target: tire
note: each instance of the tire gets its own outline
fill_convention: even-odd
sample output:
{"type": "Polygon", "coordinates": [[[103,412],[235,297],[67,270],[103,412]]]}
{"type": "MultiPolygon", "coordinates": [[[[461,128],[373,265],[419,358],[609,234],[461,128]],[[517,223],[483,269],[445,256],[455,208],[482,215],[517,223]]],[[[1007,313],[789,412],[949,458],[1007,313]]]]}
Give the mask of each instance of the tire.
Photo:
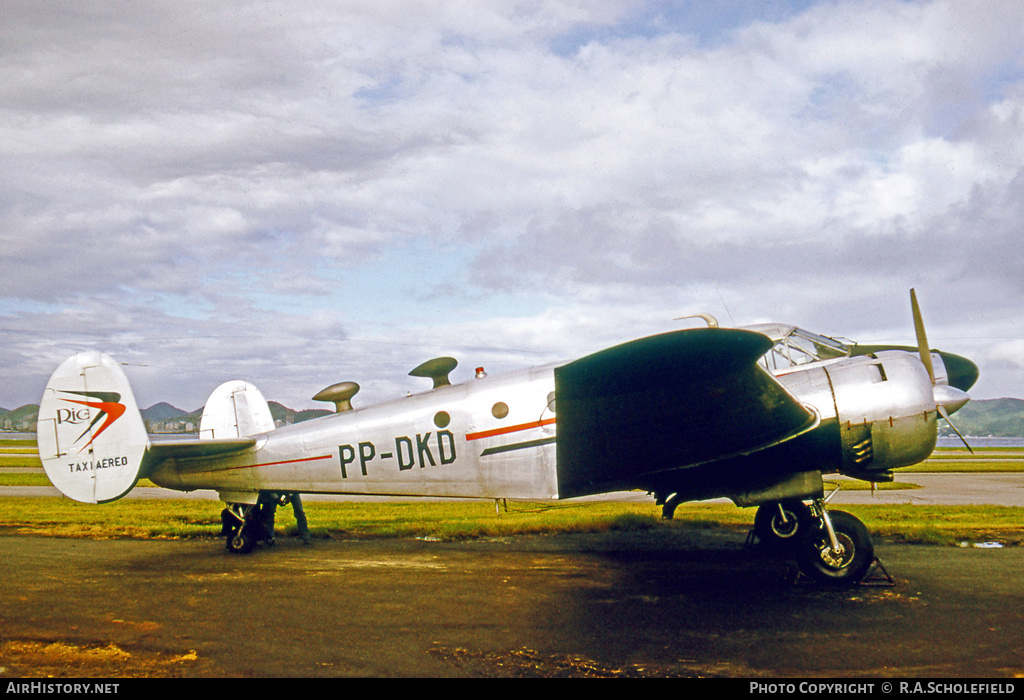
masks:
{"type": "Polygon", "coordinates": [[[819,583],[832,586],[854,586],[863,579],[874,560],[873,544],[867,529],[860,520],[843,511],[828,511],[833,528],[842,550],[838,555],[833,552],[828,532],[823,522],[819,521],[814,526],[806,528],[800,539],[797,555],[798,562],[801,572],[819,583]]]}
{"type": "Polygon", "coordinates": [[[800,501],[768,502],[760,506],[755,514],[754,525],[754,532],[761,542],[770,547],[784,547],[795,546],[799,541],[799,537],[812,521],[810,508],[800,501]],[[781,516],[779,509],[780,504],[785,514],[785,521],[781,516]]]}
{"type": "Polygon", "coordinates": [[[228,536],[226,540],[226,546],[229,552],[236,554],[245,554],[251,552],[255,544],[255,539],[252,535],[252,529],[247,523],[234,529],[228,536]]]}

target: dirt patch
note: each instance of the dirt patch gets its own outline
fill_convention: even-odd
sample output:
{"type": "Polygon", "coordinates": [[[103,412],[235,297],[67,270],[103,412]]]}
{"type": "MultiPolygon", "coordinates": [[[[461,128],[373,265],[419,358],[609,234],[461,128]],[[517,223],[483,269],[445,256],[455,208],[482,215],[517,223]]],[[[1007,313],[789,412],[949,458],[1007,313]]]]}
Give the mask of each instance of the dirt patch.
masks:
{"type": "Polygon", "coordinates": [[[620,667],[606,665],[578,656],[544,654],[528,649],[523,649],[495,652],[472,651],[464,648],[437,648],[427,652],[433,657],[462,670],[485,677],[542,678],[608,678],[697,677],[693,676],[681,676],[677,673],[645,665],[635,665],[620,667]]]}
{"type": "Polygon", "coordinates": [[[0,643],[0,677],[39,678],[93,678],[180,677],[186,675],[197,660],[195,652],[179,655],[172,655],[148,652],[129,652],[112,643],[105,646],[82,646],[61,642],[15,641],[0,643]]]}

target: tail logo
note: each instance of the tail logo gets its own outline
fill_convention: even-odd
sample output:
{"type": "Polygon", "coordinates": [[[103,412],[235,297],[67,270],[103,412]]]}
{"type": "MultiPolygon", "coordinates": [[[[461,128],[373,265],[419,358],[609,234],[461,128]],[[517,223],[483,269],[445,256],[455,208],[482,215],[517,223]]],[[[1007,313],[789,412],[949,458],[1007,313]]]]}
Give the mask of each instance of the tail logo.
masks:
{"type": "MultiPolygon", "coordinates": [[[[84,451],[109,427],[124,414],[126,407],[120,402],[121,394],[113,392],[64,391],[64,393],[73,394],[94,399],[94,401],[78,400],[64,398],[63,401],[99,410],[99,412],[84,431],[75,441],[76,444],[87,435],[99,421],[105,419],[103,423],[86,444],[79,451],[84,451]]],[[[58,423],[64,422],[73,423],[82,422],[90,417],[87,410],[84,416],[79,415],[80,411],[69,409],[58,410],[58,423]]]]}

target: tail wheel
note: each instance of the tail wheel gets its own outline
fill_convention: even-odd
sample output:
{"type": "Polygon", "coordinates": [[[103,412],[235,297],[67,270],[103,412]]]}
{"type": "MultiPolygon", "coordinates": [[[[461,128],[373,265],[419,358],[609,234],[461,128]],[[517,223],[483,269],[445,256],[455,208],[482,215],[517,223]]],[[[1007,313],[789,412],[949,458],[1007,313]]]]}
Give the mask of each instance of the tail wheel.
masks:
{"type": "Polygon", "coordinates": [[[763,543],[772,546],[795,545],[799,539],[800,533],[805,529],[811,521],[811,509],[801,501],[784,501],[763,504],[756,512],[754,522],[754,532],[763,543]]]}
{"type": "Polygon", "coordinates": [[[242,554],[249,553],[255,545],[256,541],[253,535],[253,529],[247,522],[233,529],[231,533],[227,536],[226,545],[229,552],[237,554],[242,554]]]}
{"type": "Polygon", "coordinates": [[[834,546],[823,520],[805,530],[800,540],[797,557],[801,572],[820,583],[835,586],[855,585],[863,579],[874,559],[873,543],[866,528],[860,520],[843,511],[829,511],[829,516],[838,546],[834,546]]]}

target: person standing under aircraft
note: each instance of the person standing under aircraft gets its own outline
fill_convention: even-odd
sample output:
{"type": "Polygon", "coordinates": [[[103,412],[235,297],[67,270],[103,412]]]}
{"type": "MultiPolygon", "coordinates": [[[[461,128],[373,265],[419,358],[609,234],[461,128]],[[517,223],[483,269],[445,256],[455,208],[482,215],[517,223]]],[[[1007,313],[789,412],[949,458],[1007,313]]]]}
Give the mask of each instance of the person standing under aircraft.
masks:
{"type": "Polygon", "coordinates": [[[258,503],[260,509],[259,518],[265,530],[267,541],[271,544],[275,543],[274,530],[277,507],[291,504],[296,519],[298,535],[306,545],[310,543],[307,518],[306,518],[300,496],[298,492],[282,493],[263,491],[260,495],[258,503]]]}
{"type": "MultiPolygon", "coordinates": [[[[307,519],[305,515],[300,496],[297,492],[286,494],[280,494],[268,491],[261,491],[256,506],[257,511],[256,519],[262,530],[262,536],[258,539],[266,541],[273,546],[275,542],[274,531],[277,505],[286,505],[291,503],[297,524],[298,535],[305,544],[310,544],[310,539],[307,519]]],[[[221,514],[222,529],[219,536],[225,536],[231,532],[234,520],[229,509],[225,508],[221,514]]]]}
{"type": "Polygon", "coordinates": [[[274,529],[275,523],[276,509],[281,499],[280,495],[274,492],[266,491],[261,491],[257,500],[258,516],[257,514],[258,521],[262,526],[264,532],[264,536],[258,539],[263,539],[271,545],[275,544],[274,529]]]}
{"type": "Polygon", "coordinates": [[[308,524],[299,492],[293,492],[285,497],[284,502],[290,502],[292,506],[297,525],[298,534],[304,544],[310,544],[310,538],[308,530],[308,524]]]}

